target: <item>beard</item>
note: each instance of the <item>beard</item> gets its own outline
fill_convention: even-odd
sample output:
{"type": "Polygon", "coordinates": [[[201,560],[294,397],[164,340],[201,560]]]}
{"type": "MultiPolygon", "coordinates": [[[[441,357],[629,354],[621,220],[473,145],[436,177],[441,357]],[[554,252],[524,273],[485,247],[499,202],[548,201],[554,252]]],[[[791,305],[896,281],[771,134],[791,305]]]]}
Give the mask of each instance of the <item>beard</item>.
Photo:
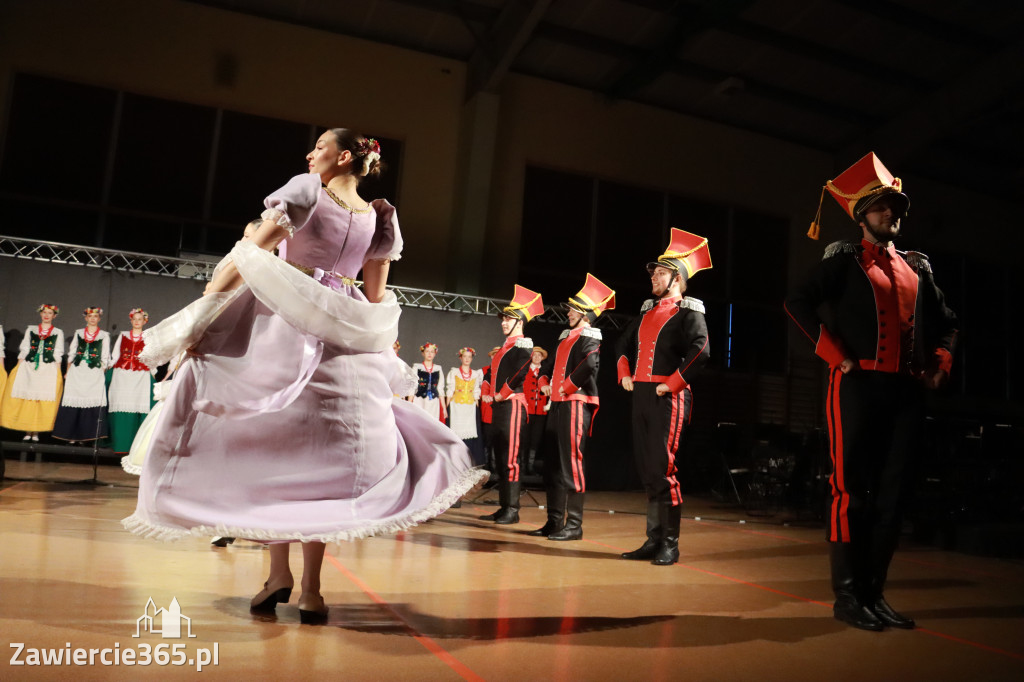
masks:
{"type": "Polygon", "coordinates": [[[884,221],[876,224],[867,223],[867,227],[868,231],[874,238],[880,242],[890,242],[900,235],[900,220],[896,219],[889,223],[884,221]]]}

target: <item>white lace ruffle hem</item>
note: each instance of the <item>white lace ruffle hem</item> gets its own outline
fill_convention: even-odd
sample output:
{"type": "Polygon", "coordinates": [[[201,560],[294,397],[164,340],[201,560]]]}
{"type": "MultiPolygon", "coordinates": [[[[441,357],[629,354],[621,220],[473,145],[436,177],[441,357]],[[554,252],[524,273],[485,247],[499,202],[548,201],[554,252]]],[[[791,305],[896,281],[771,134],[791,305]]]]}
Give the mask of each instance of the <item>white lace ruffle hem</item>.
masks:
{"type": "MultiPolygon", "coordinates": [[[[150,539],[165,541],[175,541],[189,536],[204,537],[214,536],[242,538],[257,541],[328,542],[343,542],[370,537],[396,533],[438,516],[448,509],[475,485],[489,476],[489,472],[481,468],[473,468],[466,471],[455,481],[439,494],[425,507],[402,516],[380,521],[369,522],[365,525],[335,532],[309,535],[253,528],[244,528],[220,525],[216,526],[197,526],[187,530],[154,524],[141,517],[138,512],[122,520],[122,524],[129,532],[150,539]]],[[[122,467],[133,466],[125,463],[123,458],[122,467]]]]}

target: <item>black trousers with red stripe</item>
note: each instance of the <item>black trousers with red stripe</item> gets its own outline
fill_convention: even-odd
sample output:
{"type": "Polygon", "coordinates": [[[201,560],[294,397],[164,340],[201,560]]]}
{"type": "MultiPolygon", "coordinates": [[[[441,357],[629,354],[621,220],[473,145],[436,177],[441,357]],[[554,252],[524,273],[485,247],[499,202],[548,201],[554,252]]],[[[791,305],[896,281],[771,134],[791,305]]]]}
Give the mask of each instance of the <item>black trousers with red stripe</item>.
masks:
{"type": "Polygon", "coordinates": [[[522,457],[527,451],[527,415],[525,405],[513,400],[506,400],[492,403],[492,442],[494,450],[498,479],[513,482],[519,481],[522,457]]]}
{"type": "Polygon", "coordinates": [[[657,384],[653,382],[634,382],[632,415],[634,459],[649,501],[666,503],[675,506],[683,503],[677,476],[678,470],[676,458],[686,426],[689,422],[692,405],[692,392],[687,388],[676,394],[657,395],[655,389],[657,384]]]}
{"type": "Polygon", "coordinates": [[[589,436],[590,427],[596,406],[579,400],[552,402],[549,416],[554,419],[558,445],[557,466],[552,468],[552,482],[568,491],[583,493],[586,489],[584,466],[584,453],[589,436]]]}
{"type": "Polygon", "coordinates": [[[864,370],[854,371],[845,375],[837,368],[831,374],[826,405],[833,469],[829,480],[832,494],[827,516],[828,540],[832,542],[852,542],[875,547],[873,554],[890,554],[898,540],[908,481],[907,470],[914,458],[925,413],[924,387],[911,376],[864,370]]]}

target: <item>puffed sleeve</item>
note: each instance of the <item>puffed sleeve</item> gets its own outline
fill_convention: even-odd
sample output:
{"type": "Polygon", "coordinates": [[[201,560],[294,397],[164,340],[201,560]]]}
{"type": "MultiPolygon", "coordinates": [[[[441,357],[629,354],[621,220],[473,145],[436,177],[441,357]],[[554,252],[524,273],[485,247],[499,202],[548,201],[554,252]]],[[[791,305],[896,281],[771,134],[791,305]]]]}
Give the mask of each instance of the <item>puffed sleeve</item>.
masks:
{"type": "Polygon", "coordinates": [[[376,230],[364,261],[388,259],[392,261],[400,259],[403,246],[403,241],[400,230],[395,207],[384,199],[378,199],[371,202],[377,216],[376,230]]]}
{"type": "Polygon", "coordinates": [[[54,350],[55,361],[59,363],[65,354],[65,339],[62,330],[59,328],[55,330],[57,337],[54,350]]]}
{"type": "Polygon", "coordinates": [[[270,194],[264,201],[266,209],[260,216],[265,220],[273,220],[280,226],[285,228],[292,234],[304,226],[315,209],[320,195],[321,182],[319,176],[315,174],[307,174],[293,177],[281,188],[270,194]]]}
{"type": "Polygon", "coordinates": [[[21,343],[19,347],[18,359],[23,360],[26,358],[30,348],[30,338],[32,326],[27,327],[21,343]]]}

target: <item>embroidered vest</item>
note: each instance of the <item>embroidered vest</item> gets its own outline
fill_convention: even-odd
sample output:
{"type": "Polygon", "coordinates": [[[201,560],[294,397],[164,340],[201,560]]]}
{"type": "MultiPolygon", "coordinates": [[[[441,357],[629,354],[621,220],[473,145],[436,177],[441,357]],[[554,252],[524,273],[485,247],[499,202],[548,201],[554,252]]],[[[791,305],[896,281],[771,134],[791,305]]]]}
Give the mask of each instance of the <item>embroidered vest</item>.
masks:
{"type": "Polygon", "coordinates": [[[85,360],[87,368],[93,369],[101,367],[102,363],[101,355],[103,342],[101,338],[97,337],[94,341],[88,342],[80,336],[76,336],[77,342],[77,346],[72,364],[77,367],[85,360]]]}
{"type": "Polygon", "coordinates": [[[122,335],[120,346],[120,354],[114,368],[135,371],[149,371],[150,368],[138,360],[138,357],[144,348],[144,342],[141,338],[137,341],[131,339],[130,335],[122,335]]]}
{"type": "Polygon", "coordinates": [[[55,362],[54,350],[56,345],[57,337],[55,333],[51,333],[47,338],[43,339],[35,332],[30,332],[30,349],[26,357],[26,362],[35,364],[36,369],[38,369],[40,362],[47,363],[51,363],[55,362]],[[42,341],[42,349],[40,353],[40,341],[42,341]]]}

